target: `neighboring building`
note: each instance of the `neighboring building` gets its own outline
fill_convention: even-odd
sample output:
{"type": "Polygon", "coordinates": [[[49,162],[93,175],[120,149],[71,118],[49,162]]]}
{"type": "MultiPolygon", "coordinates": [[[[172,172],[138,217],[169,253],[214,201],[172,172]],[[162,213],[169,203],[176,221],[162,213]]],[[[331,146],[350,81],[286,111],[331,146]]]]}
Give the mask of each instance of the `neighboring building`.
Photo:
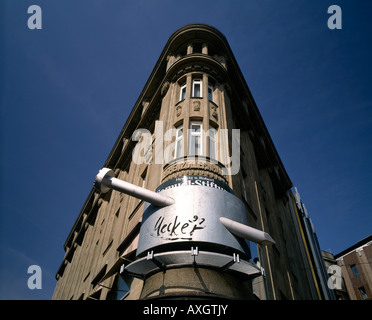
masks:
{"type": "Polygon", "coordinates": [[[294,192],[291,196],[293,204],[295,218],[298,222],[296,226],[297,236],[302,238],[303,242],[303,249],[301,252],[306,265],[306,272],[309,279],[309,287],[311,288],[313,296],[319,299],[332,300],[336,299],[334,291],[329,288],[328,283],[329,276],[326,269],[322,254],[314,227],[307,210],[301,199],[301,197],[296,187],[294,192]]]}
{"type": "Polygon", "coordinates": [[[300,234],[305,230],[299,222],[291,192],[292,185],[242,74],[225,37],[215,28],[202,24],[192,24],[181,28],[171,35],[133,109],[104,165],[119,179],[153,191],[158,191],[157,195],[173,199],[174,203],[161,206],[146,202],[115,190],[92,189],[64,245],[65,255],[56,276],[58,283],[52,299],[181,299],[188,298],[219,299],[320,299],[329,297],[316,291],[321,283],[308,268],[311,264],[314,268],[317,262],[309,256],[309,242],[300,234]],[[275,245],[267,240],[254,244],[236,233],[237,225],[245,236],[248,231],[269,234],[275,241],[275,245]],[[258,258],[250,255],[257,246],[258,258]]]}
{"type": "Polygon", "coordinates": [[[322,249],[322,254],[324,262],[327,272],[329,275],[328,283],[333,289],[337,300],[350,300],[349,296],[346,289],[345,282],[342,277],[342,274],[340,269],[334,256],[331,252],[323,251],[322,249]]]}
{"type": "Polygon", "coordinates": [[[335,256],[337,263],[341,268],[342,275],[346,285],[347,291],[351,300],[372,300],[372,234],[352,246],[337,254],[335,256]]]}

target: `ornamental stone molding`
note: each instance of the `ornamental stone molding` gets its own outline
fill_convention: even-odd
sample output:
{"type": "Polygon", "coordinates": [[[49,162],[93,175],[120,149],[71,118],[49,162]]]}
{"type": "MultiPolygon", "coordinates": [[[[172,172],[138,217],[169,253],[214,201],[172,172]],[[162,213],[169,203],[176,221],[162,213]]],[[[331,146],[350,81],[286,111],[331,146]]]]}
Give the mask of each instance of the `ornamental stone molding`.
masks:
{"type": "Polygon", "coordinates": [[[189,159],[185,158],[170,164],[165,165],[163,175],[162,183],[174,178],[179,177],[190,175],[198,175],[212,178],[220,181],[228,185],[228,182],[222,174],[221,164],[217,164],[209,162],[210,161],[206,159],[202,162],[196,158],[189,159]]]}

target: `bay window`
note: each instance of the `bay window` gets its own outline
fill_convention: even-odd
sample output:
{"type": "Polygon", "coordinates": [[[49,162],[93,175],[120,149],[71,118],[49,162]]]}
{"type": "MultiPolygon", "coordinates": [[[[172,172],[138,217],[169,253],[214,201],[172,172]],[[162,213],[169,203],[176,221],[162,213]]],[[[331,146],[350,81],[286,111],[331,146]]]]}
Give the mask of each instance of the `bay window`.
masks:
{"type": "Polygon", "coordinates": [[[189,133],[189,140],[188,142],[189,146],[188,150],[189,150],[188,154],[191,155],[203,155],[202,142],[203,135],[202,134],[202,123],[200,122],[191,122],[189,133]]]}

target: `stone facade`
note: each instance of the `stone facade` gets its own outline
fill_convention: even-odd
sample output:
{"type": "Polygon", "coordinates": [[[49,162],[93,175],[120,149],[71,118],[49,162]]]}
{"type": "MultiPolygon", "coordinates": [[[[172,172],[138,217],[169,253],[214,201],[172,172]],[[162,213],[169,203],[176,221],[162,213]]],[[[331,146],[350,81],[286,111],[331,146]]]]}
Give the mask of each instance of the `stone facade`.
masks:
{"type": "Polygon", "coordinates": [[[370,236],[364,239],[347,249],[334,256],[338,265],[341,269],[341,272],[350,300],[372,300],[372,234],[370,236]]]}
{"type": "Polygon", "coordinates": [[[135,260],[144,206],[144,202],[116,191],[101,194],[92,189],[64,245],[66,253],[56,276],[57,283],[53,299],[126,299],[190,297],[242,299],[311,299],[310,284],[304,272],[305,263],[300,252],[302,244],[295,231],[295,221],[291,213],[291,199],[289,194],[292,184],[279,157],[252,96],[225,37],[215,28],[201,24],[192,24],[178,29],[169,39],[133,109],[104,165],[114,170],[117,178],[154,191],[160,184],[176,177],[187,175],[199,175],[212,178],[227,184],[244,204],[248,225],[269,233],[277,243],[270,247],[258,246],[259,265],[264,268],[264,274],[254,280],[232,273],[205,268],[189,267],[161,270],[147,277],[131,276],[119,277],[120,266],[135,260]],[[163,150],[175,143],[173,160],[166,163],[134,163],[132,153],[138,142],[132,139],[133,132],[140,128],[145,128],[156,138],[148,150],[143,150],[146,159],[153,160],[156,155],[157,129],[164,133],[172,129],[175,134],[163,144],[163,150]],[[213,136],[199,133],[211,130],[218,135],[223,129],[240,129],[239,172],[234,175],[223,175],[222,170],[228,165],[215,160],[217,152],[232,155],[232,136],[228,135],[228,143],[224,144],[213,136]],[[201,156],[188,163],[184,162],[186,155],[201,156]]]}

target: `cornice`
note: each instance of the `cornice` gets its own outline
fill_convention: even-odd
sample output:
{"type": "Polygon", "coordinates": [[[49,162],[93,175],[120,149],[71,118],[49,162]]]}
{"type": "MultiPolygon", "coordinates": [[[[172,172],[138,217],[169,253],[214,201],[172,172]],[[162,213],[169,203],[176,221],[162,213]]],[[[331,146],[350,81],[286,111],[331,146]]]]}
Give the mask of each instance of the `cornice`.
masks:
{"type": "Polygon", "coordinates": [[[178,78],[188,72],[200,71],[208,73],[214,77],[220,79],[227,77],[227,70],[219,61],[212,57],[208,55],[204,54],[189,54],[177,60],[168,68],[165,78],[173,82],[178,78]]]}

